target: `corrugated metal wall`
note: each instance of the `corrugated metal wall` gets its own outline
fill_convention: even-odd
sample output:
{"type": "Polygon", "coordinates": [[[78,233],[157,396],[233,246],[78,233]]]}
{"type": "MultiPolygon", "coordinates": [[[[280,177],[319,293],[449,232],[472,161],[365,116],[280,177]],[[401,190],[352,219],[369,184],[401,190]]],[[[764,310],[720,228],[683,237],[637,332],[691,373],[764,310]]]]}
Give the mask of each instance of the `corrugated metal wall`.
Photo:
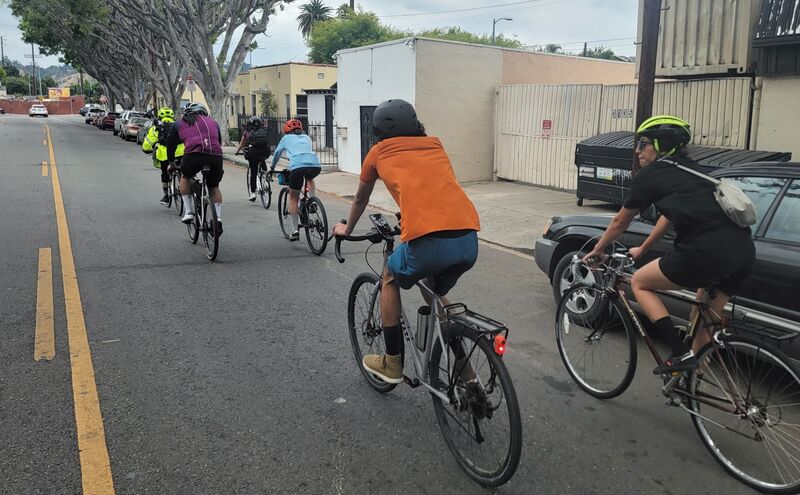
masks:
{"type": "Polygon", "coordinates": [[[598,126],[598,112],[603,85],[517,85],[500,87],[497,103],[496,122],[495,163],[498,176],[505,178],[546,186],[567,189],[575,187],[576,171],[573,164],[575,146],[578,141],[596,133],[598,126]]]}
{"type": "MultiPolygon", "coordinates": [[[[574,164],[575,144],[581,140],[601,133],[634,129],[635,102],[637,89],[635,85],[604,86],[600,85],[514,85],[499,87],[496,112],[495,164],[497,177],[564,189],[575,189],[576,171],[574,164]],[[549,121],[549,135],[544,121],[549,121]]],[[[693,124],[694,144],[742,149],[746,147],[750,101],[750,78],[725,78],[721,79],[656,83],[654,97],[654,114],[673,114],[681,117],[693,124]]]]}
{"type": "MultiPolygon", "coordinates": [[[[656,75],[664,77],[722,74],[752,72],[752,51],[750,43],[754,36],[760,0],[662,0],[656,75]]],[[[639,0],[639,41],[641,41],[641,32],[643,0],[639,0]]]]}

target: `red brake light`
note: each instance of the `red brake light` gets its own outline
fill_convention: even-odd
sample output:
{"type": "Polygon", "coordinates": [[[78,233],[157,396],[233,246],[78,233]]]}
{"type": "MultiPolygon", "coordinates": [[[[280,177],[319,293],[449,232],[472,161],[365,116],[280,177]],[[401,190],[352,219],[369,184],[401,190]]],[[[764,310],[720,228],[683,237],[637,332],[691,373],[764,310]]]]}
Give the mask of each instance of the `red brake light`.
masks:
{"type": "Polygon", "coordinates": [[[501,334],[497,334],[494,339],[494,350],[497,355],[503,356],[506,349],[506,337],[501,334]]]}

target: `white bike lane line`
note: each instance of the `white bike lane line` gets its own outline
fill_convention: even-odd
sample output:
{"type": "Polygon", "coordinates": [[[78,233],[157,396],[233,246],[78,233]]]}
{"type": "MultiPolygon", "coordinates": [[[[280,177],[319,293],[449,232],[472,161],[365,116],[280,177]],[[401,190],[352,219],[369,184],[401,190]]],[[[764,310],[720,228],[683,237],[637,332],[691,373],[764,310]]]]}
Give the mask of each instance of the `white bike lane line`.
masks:
{"type": "Polygon", "coordinates": [[[57,224],[60,257],[65,303],[72,381],[73,396],[83,491],[84,495],[106,495],[115,493],[102,416],[84,315],[81,301],[67,220],[49,126],[46,126],[46,130],[57,224]]]}

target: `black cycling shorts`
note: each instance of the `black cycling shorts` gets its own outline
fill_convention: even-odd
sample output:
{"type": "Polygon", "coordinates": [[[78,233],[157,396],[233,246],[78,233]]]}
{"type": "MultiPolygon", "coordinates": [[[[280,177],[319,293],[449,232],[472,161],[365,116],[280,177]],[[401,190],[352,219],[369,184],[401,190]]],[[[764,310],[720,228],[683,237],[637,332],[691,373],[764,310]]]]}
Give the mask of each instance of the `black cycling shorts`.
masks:
{"type": "Polygon", "coordinates": [[[214,188],[218,187],[223,175],[223,160],[222,156],[212,155],[200,153],[191,153],[189,154],[184,154],[182,159],[181,170],[182,175],[189,178],[193,177],[202,170],[205,166],[209,166],[212,171],[206,175],[206,182],[208,187],[214,188]]]}
{"type": "Polygon", "coordinates": [[[659,259],[659,268],[668,279],[675,284],[688,289],[695,289],[706,288],[713,285],[730,297],[736,293],[742,281],[750,275],[755,261],[755,252],[752,241],[741,245],[735,250],[728,250],[720,249],[720,252],[705,255],[688,251],[675,250],[666,254],[659,259]]]}
{"type": "Polygon", "coordinates": [[[302,167],[290,171],[289,188],[295,190],[302,190],[304,180],[311,180],[318,176],[321,171],[321,167],[302,167]]]}

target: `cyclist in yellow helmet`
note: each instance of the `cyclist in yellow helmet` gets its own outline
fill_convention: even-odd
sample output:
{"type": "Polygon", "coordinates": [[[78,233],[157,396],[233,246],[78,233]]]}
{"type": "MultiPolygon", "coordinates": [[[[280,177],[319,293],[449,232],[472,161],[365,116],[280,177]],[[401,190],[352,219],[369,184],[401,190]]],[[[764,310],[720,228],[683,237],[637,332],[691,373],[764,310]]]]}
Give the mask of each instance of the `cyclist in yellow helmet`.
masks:
{"type": "MultiPolygon", "coordinates": [[[[165,107],[158,110],[157,114],[157,118],[149,129],[143,143],[142,148],[143,152],[153,155],[153,167],[161,169],[161,182],[163,193],[160,203],[165,206],[169,205],[168,185],[169,179],[169,175],[166,144],[168,136],[174,122],[174,111],[170,108],[165,107]]],[[[182,157],[184,150],[182,143],[176,150],[175,157],[182,157]]]]}
{"type": "Polygon", "coordinates": [[[694,354],[711,339],[707,331],[696,334],[692,349],[688,348],[673,325],[668,312],[656,291],[684,288],[698,289],[697,297],[701,299],[703,290],[713,284],[717,289],[711,302],[712,309],[719,315],[742,280],[747,277],[754,263],[755,249],[749,227],[741,228],[730,220],[714,198],[714,184],[676,166],[679,165],[699,171],[698,164],[688,157],[685,149],[692,137],[690,124],[677,117],[662,115],[645,120],[637,130],[636,152],[641,169],[632,180],[628,197],[602,237],[584,260],[591,263],[603,257],[605,248],[625,231],[638,212],[654,204],[661,215],[651,233],[641,246],[629,249],[635,260],[642,257],[653,244],[672,228],[675,233],[673,251],[647,263],[634,274],[631,284],[635,298],[656,329],[670,344],[673,355],[653,372],[657,374],[688,371],[699,366],[694,354]]]}

